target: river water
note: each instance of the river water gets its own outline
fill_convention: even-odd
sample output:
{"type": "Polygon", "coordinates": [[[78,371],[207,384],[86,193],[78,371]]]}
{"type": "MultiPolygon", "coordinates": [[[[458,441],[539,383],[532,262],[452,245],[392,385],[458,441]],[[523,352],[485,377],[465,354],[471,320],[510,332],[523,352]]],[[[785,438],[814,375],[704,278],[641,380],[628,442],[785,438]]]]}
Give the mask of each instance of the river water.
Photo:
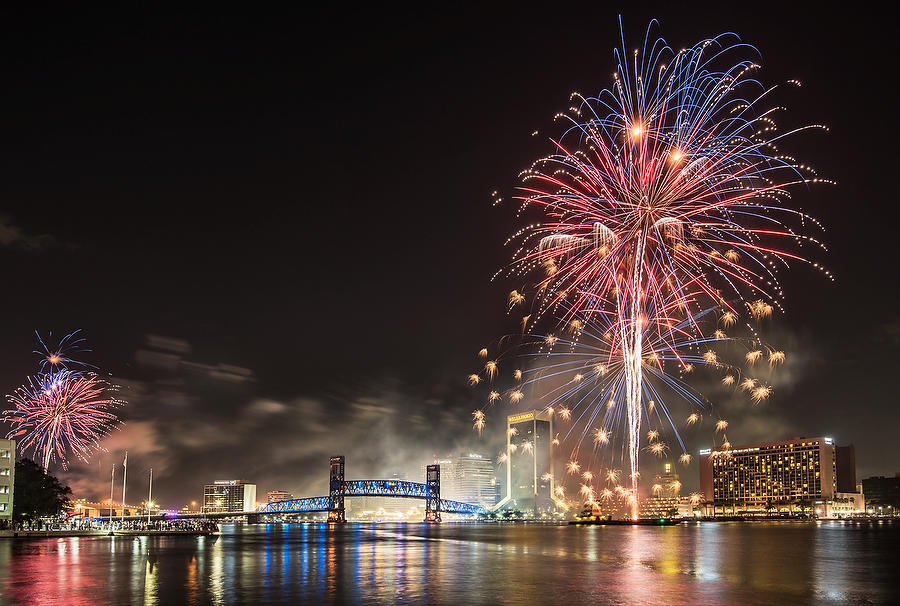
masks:
{"type": "Polygon", "coordinates": [[[470,606],[478,604],[544,605],[549,604],[821,604],[900,603],[900,524],[851,525],[834,522],[688,523],[670,527],[582,527],[533,524],[348,524],[336,527],[323,524],[224,525],[220,536],[204,537],[0,539],[0,603],[92,605],[111,604],[448,604],[470,606]]]}

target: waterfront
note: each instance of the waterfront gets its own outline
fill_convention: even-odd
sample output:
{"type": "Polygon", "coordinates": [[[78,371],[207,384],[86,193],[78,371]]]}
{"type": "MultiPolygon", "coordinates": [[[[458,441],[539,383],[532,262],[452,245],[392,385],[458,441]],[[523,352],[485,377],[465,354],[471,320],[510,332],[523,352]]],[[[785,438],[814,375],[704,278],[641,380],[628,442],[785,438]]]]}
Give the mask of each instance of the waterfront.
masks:
{"type": "Polygon", "coordinates": [[[893,603],[900,599],[896,581],[900,526],[888,523],[859,526],[831,522],[764,522],[756,523],[689,523],[671,527],[582,527],[529,524],[349,524],[333,528],[323,524],[224,525],[219,537],[61,538],[0,541],[0,603],[25,603],[112,604],[389,603],[477,604],[492,603],[704,604],[893,603]]]}

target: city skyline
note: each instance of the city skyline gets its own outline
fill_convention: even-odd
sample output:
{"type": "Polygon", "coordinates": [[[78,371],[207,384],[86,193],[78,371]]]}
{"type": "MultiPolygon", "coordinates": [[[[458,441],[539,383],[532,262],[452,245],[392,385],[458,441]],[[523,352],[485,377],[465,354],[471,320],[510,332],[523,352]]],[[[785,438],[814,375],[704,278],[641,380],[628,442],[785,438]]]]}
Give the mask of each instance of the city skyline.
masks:
{"type": "MultiPolygon", "coordinates": [[[[492,190],[511,191],[517,173],[546,143],[531,132],[549,130],[553,113],[566,109],[570,91],[593,92],[606,78],[617,36],[614,10],[599,10],[567,38],[545,46],[525,15],[516,17],[498,33],[489,30],[502,16],[488,11],[479,25],[461,8],[444,16],[381,15],[393,27],[395,42],[366,57],[363,50],[380,39],[362,17],[349,21],[345,44],[332,44],[314,33],[303,42],[276,24],[255,35],[228,15],[222,28],[189,20],[160,37],[152,19],[125,34],[109,33],[82,15],[79,28],[52,22],[43,45],[8,39],[18,63],[6,67],[15,94],[4,100],[7,178],[2,193],[0,233],[8,281],[16,292],[41,293],[47,265],[53,265],[54,296],[8,297],[3,309],[14,321],[4,334],[2,379],[9,394],[32,370],[33,331],[84,329],[93,347],[89,359],[124,386],[123,429],[103,442],[108,451],[61,474],[77,489],[103,496],[110,467],[129,449],[133,468],[154,467],[162,501],[197,501],[196,488],[218,477],[236,477],[301,494],[320,494],[321,475],[296,473],[335,453],[348,454],[350,478],[415,465],[432,453],[469,451],[495,456],[504,446],[504,414],[541,407],[537,401],[495,411],[483,437],[473,435],[467,416],[478,403],[464,381],[475,352],[495,335],[508,283],[490,284],[490,276],[508,260],[498,243],[508,227],[489,205],[492,190]],[[240,450],[253,442],[259,460],[249,461],[240,450]]],[[[823,220],[835,284],[800,269],[786,286],[787,314],[773,321],[768,337],[788,351],[787,380],[779,384],[764,412],[715,391],[730,419],[729,437],[734,444],[818,434],[856,445],[860,478],[900,471],[900,457],[889,441],[898,417],[886,382],[900,327],[880,260],[890,258],[892,211],[875,223],[851,206],[864,197],[873,206],[891,198],[885,167],[893,154],[875,125],[859,124],[859,104],[879,116],[876,94],[883,40],[877,36],[838,48],[853,27],[834,15],[773,23],[762,15],[688,15],[664,10],[623,14],[627,35],[635,40],[655,15],[674,46],[732,29],[761,49],[766,81],[802,80],[790,117],[829,125],[831,133],[795,144],[835,186],[798,193],[795,202],[823,220]],[[858,74],[853,85],[834,87],[834,72],[858,74]]],[[[690,452],[715,446],[711,430],[689,437],[690,452]]],[[[687,487],[696,482],[694,467],[677,469],[687,487]]]]}

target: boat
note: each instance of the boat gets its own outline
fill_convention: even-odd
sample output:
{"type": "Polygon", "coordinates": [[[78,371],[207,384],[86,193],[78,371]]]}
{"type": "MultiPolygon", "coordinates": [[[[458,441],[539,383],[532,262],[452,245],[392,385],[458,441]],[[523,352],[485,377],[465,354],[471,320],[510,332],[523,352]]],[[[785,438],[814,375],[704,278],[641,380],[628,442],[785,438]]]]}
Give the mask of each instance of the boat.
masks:
{"type": "Polygon", "coordinates": [[[588,516],[586,517],[576,516],[575,520],[569,521],[569,525],[598,525],[621,526],[667,526],[679,524],[681,520],[668,518],[658,518],[648,519],[640,518],[636,520],[622,519],[609,519],[602,516],[588,516]]]}
{"type": "Polygon", "coordinates": [[[575,516],[574,520],[569,522],[570,525],[618,525],[663,526],[674,525],[680,523],[680,519],[662,518],[614,519],[610,516],[601,515],[601,511],[599,505],[595,502],[589,500],[584,506],[580,514],[575,516]]]}

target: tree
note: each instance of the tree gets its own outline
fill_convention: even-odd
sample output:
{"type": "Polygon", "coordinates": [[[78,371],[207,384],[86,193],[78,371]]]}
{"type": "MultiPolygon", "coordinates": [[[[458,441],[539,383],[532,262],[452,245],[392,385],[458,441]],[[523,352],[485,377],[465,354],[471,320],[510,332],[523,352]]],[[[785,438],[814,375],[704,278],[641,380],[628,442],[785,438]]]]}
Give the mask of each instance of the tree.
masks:
{"type": "Polygon", "coordinates": [[[47,516],[57,516],[69,506],[72,493],[70,488],[60,483],[56,477],[44,471],[40,466],[30,459],[24,458],[16,461],[15,470],[13,517],[17,521],[25,521],[47,516]]]}

